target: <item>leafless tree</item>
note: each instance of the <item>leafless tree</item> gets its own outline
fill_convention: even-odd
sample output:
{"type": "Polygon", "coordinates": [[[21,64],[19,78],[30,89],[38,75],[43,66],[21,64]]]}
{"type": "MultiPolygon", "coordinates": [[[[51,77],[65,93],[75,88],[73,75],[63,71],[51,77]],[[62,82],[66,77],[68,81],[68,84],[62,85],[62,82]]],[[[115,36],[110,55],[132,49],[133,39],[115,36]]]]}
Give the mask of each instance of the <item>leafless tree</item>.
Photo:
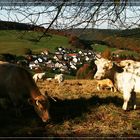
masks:
{"type": "Polygon", "coordinates": [[[58,29],[62,29],[83,28],[83,29],[90,28],[95,28],[99,27],[104,24],[107,23],[109,28],[122,28],[127,29],[140,26],[140,8],[134,5],[138,4],[133,2],[135,1],[127,0],[73,0],[59,0],[61,1],[55,0],[32,0],[29,2],[26,0],[20,0],[21,3],[17,3],[20,1],[14,3],[14,0],[6,0],[11,2],[12,3],[7,6],[1,6],[0,14],[1,20],[7,19],[8,21],[25,22],[29,24],[31,24],[45,27],[45,29],[42,35],[37,39],[39,40],[47,33],[50,28],[58,29]],[[4,13],[3,15],[3,11],[7,11],[4,13]]]}

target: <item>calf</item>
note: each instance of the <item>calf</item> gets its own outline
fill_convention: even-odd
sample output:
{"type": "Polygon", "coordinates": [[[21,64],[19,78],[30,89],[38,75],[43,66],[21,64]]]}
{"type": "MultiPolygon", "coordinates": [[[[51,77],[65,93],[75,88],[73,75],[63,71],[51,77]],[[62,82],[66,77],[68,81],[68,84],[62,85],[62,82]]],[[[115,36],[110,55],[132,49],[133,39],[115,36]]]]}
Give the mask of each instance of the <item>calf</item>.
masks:
{"type": "Polygon", "coordinates": [[[56,74],[54,78],[54,79],[58,81],[58,83],[60,83],[64,81],[64,75],[62,74],[56,74]]]}
{"type": "Polygon", "coordinates": [[[28,71],[21,67],[17,65],[9,64],[1,64],[0,67],[0,99],[7,99],[10,103],[15,109],[19,109],[20,108],[26,104],[27,105],[32,104],[36,112],[42,120],[44,122],[45,122],[49,119],[48,106],[48,101],[47,97],[41,94],[32,77],[28,71]]]}
{"type": "Polygon", "coordinates": [[[112,92],[116,92],[117,91],[113,83],[110,79],[104,79],[102,80],[97,80],[97,89],[100,90],[104,88],[110,88],[112,92]]]}
{"type": "Polygon", "coordinates": [[[39,79],[43,79],[43,78],[45,74],[45,72],[41,73],[37,73],[33,75],[33,78],[36,83],[39,79]]]}

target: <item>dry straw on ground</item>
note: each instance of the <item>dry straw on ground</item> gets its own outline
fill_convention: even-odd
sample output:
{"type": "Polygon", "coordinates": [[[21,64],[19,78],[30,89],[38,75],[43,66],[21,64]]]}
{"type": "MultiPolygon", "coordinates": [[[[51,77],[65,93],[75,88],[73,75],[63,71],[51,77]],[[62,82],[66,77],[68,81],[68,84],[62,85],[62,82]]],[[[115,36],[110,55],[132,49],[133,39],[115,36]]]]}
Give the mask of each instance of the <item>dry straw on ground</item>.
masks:
{"type": "Polygon", "coordinates": [[[81,136],[90,137],[88,136],[95,137],[109,136],[117,137],[126,136],[124,137],[140,136],[140,125],[139,116],[140,118],[139,108],[135,111],[130,111],[126,112],[121,109],[122,103],[123,103],[122,94],[118,92],[115,93],[108,90],[97,91],[97,82],[94,80],[66,80],[59,85],[57,81],[53,80],[51,81],[38,81],[38,85],[42,93],[44,93],[47,91],[48,95],[56,100],[56,103],[54,100],[52,105],[51,112],[52,119],[50,123],[46,125],[46,133],[48,136],[69,137],[81,136]]]}
{"type": "MultiPolygon", "coordinates": [[[[88,99],[92,97],[94,95],[98,95],[102,94],[102,92],[107,94],[109,92],[108,90],[102,91],[99,92],[97,89],[97,84],[96,80],[66,80],[60,84],[57,81],[53,80],[49,81],[45,80],[44,82],[40,81],[39,80],[38,85],[43,95],[46,91],[47,92],[49,96],[63,100],[68,99],[73,99],[84,98],[88,99]]],[[[118,93],[112,93],[112,95],[116,95],[118,93]]]]}

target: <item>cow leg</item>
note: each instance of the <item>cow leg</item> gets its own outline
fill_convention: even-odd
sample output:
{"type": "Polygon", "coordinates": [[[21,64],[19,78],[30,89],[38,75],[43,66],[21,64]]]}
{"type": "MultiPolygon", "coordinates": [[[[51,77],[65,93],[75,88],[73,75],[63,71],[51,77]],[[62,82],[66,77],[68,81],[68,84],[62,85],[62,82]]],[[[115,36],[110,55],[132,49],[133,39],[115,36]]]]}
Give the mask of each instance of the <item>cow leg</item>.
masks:
{"type": "Polygon", "coordinates": [[[111,90],[112,92],[116,92],[116,88],[113,86],[112,85],[111,90]]]}
{"type": "Polygon", "coordinates": [[[111,85],[110,90],[111,88],[111,92],[113,92],[113,87],[111,85]]]}
{"type": "Polygon", "coordinates": [[[100,85],[98,83],[97,88],[97,90],[100,91],[100,85]]]}
{"type": "Polygon", "coordinates": [[[137,93],[133,92],[131,94],[132,106],[132,107],[135,111],[136,107],[136,94],[137,93]]]}
{"type": "Polygon", "coordinates": [[[123,95],[124,102],[122,108],[123,110],[127,110],[127,106],[130,98],[131,96],[132,95],[128,92],[124,92],[123,95]]]}
{"type": "Polygon", "coordinates": [[[117,90],[114,86],[113,88],[113,91],[116,92],[117,92],[117,90]]]}

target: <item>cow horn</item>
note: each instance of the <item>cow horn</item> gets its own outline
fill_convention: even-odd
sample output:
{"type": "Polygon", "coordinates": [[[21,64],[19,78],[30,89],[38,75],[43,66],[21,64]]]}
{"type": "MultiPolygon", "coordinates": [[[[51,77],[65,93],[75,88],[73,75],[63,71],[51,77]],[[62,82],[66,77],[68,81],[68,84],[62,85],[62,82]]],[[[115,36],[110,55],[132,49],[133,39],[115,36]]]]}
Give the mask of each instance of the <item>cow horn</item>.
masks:
{"type": "Polygon", "coordinates": [[[37,99],[36,101],[36,105],[38,106],[39,105],[39,101],[37,99]]]}
{"type": "Polygon", "coordinates": [[[95,59],[99,60],[97,59],[101,59],[101,56],[100,56],[96,54],[95,55],[94,53],[95,59]]]}

